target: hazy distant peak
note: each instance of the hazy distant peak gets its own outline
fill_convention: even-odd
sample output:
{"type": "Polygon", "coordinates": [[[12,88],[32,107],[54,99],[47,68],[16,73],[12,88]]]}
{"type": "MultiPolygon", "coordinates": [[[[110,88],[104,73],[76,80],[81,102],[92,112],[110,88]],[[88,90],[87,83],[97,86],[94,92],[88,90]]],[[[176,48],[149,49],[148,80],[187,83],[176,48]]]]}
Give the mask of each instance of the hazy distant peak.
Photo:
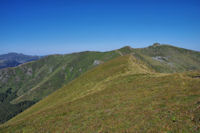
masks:
{"type": "Polygon", "coordinates": [[[37,60],[41,58],[40,56],[33,56],[25,55],[21,53],[19,53],[11,52],[6,54],[0,55],[0,69],[3,68],[10,67],[14,67],[20,64],[35,60],[37,60]]]}

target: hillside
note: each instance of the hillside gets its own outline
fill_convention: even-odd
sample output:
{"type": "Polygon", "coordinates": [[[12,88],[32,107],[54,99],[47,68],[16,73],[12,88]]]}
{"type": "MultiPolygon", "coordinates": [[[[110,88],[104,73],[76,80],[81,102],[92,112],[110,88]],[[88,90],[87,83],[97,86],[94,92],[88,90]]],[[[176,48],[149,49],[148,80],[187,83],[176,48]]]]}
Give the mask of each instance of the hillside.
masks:
{"type": "Polygon", "coordinates": [[[24,110],[24,106],[27,107],[31,106],[34,103],[38,101],[62,86],[62,85],[67,83],[77,77],[81,74],[93,67],[103,62],[113,58],[120,55],[115,52],[106,52],[102,53],[98,52],[82,52],[80,53],[76,53],[64,55],[51,55],[43,58],[37,61],[32,62],[24,64],[14,68],[8,68],[0,70],[0,98],[2,99],[0,103],[1,107],[0,116],[0,122],[3,122],[9,119],[18,113],[24,110]],[[18,106],[22,104],[22,107],[18,106]],[[9,94],[8,92],[9,89],[9,94]],[[8,111],[5,110],[10,110],[8,111]]]}
{"type": "Polygon", "coordinates": [[[198,132],[200,127],[199,115],[200,113],[199,106],[200,88],[200,72],[196,71],[192,72],[176,73],[169,74],[156,72],[144,62],[134,57],[134,53],[133,54],[125,55],[104,63],[90,70],[64,86],[58,90],[7,122],[0,126],[0,132],[22,132],[26,133],[33,132],[68,132],[72,133],[83,132],[132,132],[198,132]]]}
{"type": "Polygon", "coordinates": [[[197,52],[176,47],[168,45],[153,45],[146,48],[135,49],[127,46],[120,49],[115,50],[107,52],[88,52],[75,53],[63,55],[52,55],[44,57],[42,59],[26,63],[16,67],[10,68],[1,69],[0,72],[0,124],[8,120],[32,105],[50,94],[68,83],[78,77],[82,74],[102,63],[106,62],[116,57],[131,54],[139,61],[154,72],[164,73],[181,72],[193,70],[200,70],[200,52],[197,52]]]}
{"type": "Polygon", "coordinates": [[[181,72],[193,70],[199,70],[200,68],[200,52],[194,51],[176,47],[169,45],[162,45],[155,43],[155,44],[146,48],[141,48],[132,50],[135,52],[135,56],[147,63],[150,66],[158,72],[163,72],[167,73],[176,72],[181,72]]]}
{"type": "Polygon", "coordinates": [[[157,72],[163,73],[167,73],[182,72],[187,71],[200,70],[200,52],[196,51],[188,50],[189,49],[180,48],[170,45],[156,43],[146,48],[132,48],[128,46],[125,47],[118,50],[117,51],[122,55],[124,55],[128,53],[132,53],[138,60],[141,60],[146,63],[146,64],[157,72]]]}
{"type": "Polygon", "coordinates": [[[41,58],[40,56],[31,56],[22,54],[14,53],[10,53],[6,54],[0,55],[0,69],[10,67],[14,67],[24,63],[29,62],[35,60],[37,60],[41,58]]]}

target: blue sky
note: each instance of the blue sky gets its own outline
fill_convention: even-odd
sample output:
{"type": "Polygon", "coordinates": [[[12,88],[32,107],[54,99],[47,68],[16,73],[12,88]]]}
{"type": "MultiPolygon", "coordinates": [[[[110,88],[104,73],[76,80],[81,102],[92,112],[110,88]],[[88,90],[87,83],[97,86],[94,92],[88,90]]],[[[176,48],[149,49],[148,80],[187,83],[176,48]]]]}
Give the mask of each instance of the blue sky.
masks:
{"type": "Polygon", "coordinates": [[[155,42],[170,44],[180,47],[196,50],[200,51],[200,0],[0,0],[0,54],[11,52],[16,52],[35,55],[42,55],[60,53],[68,53],[87,50],[105,51],[119,48],[128,45],[134,48],[139,48],[151,45],[155,42]]]}

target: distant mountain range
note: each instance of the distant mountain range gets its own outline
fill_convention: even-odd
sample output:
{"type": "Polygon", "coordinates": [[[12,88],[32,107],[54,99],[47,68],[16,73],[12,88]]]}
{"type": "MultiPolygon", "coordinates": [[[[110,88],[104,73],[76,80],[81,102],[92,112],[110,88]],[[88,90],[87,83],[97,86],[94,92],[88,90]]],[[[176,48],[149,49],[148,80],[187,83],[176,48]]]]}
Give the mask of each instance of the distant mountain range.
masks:
{"type": "Polygon", "coordinates": [[[22,54],[14,53],[10,53],[6,54],[0,55],[0,69],[10,67],[14,67],[27,62],[37,60],[41,58],[40,56],[31,56],[22,54]]]}
{"type": "Polygon", "coordinates": [[[198,111],[200,93],[199,88],[200,78],[200,52],[185,49],[167,45],[155,44],[145,48],[132,48],[128,46],[116,50],[105,52],[95,52],[90,51],[61,55],[49,55],[33,62],[26,63],[16,67],[0,69],[0,122],[6,124],[0,125],[0,132],[61,132],[65,131],[70,132],[129,132],[138,131],[145,132],[149,131],[156,132],[162,131],[171,132],[193,132],[198,131],[199,120],[198,111]]]}

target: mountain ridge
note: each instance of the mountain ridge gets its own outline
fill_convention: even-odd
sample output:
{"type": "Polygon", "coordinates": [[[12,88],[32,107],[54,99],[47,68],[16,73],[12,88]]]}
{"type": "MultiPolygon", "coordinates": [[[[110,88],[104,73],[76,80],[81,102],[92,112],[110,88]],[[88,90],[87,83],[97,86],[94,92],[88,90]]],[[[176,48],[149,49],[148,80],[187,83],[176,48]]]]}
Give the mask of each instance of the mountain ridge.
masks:
{"type": "MultiPolygon", "coordinates": [[[[31,106],[34,103],[39,101],[63,86],[66,85],[70,82],[89,70],[97,66],[110,60],[120,56],[124,56],[128,54],[134,56],[133,60],[137,60],[137,63],[144,67],[144,66],[154,72],[161,73],[174,73],[188,71],[200,70],[200,52],[196,52],[190,51],[180,48],[176,48],[169,46],[163,45],[159,45],[155,47],[137,48],[131,48],[130,46],[126,46],[122,48],[116,50],[105,52],[86,51],[84,52],[61,55],[58,54],[46,56],[37,61],[31,62],[26,63],[16,67],[10,68],[0,69],[0,93],[3,99],[9,99],[4,102],[0,103],[7,108],[6,106],[9,105],[8,108],[10,108],[18,104],[25,102],[28,106],[24,105],[27,107],[31,106]],[[11,90],[11,93],[6,94],[9,89],[11,90]],[[9,95],[10,97],[5,98],[5,95],[9,95]]],[[[11,111],[11,115],[2,114],[0,113],[2,119],[7,120],[14,116],[11,111]]],[[[17,110],[22,111],[24,107],[16,107],[17,110]]]]}
{"type": "Polygon", "coordinates": [[[198,103],[200,92],[198,87],[200,82],[198,78],[192,78],[196,75],[200,75],[200,72],[168,73],[160,73],[153,71],[141,61],[136,59],[133,54],[128,54],[123,56],[119,56],[96,67],[91,69],[77,78],[56,91],[31,107],[18,115],[3,125],[0,126],[0,131],[5,132],[10,132],[14,131],[19,132],[40,132],[38,131],[47,132],[97,132],[184,132],[198,132],[198,128],[199,124],[198,119],[198,103]]]}

